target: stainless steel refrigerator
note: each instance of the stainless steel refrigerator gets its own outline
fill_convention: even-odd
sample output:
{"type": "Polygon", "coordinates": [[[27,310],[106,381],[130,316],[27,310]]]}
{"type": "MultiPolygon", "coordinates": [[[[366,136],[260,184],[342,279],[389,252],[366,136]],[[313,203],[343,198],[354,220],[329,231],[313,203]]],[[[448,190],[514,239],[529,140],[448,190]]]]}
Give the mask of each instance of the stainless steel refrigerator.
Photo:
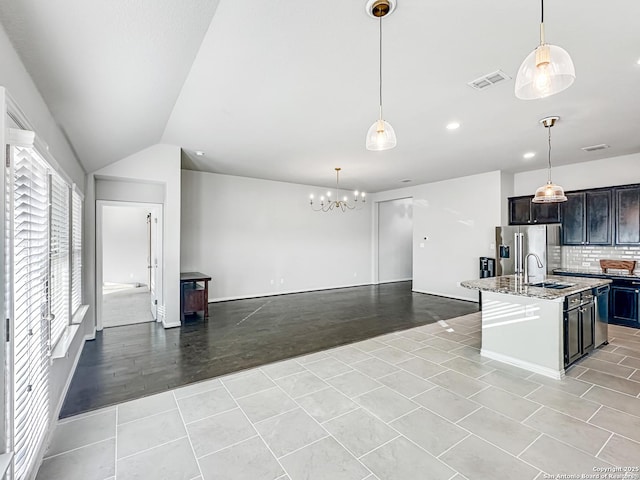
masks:
{"type": "Polygon", "coordinates": [[[546,225],[516,226],[506,226],[496,227],[496,272],[498,276],[518,274],[524,274],[526,256],[530,253],[537,254],[544,267],[538,268],[535,258],[529,257],[528,263],[529,282],[538,282],[544,279],[545,274],[552,274],[554,269],[561,267],[561,255],[560,224],[550,224],[546,225]]]}

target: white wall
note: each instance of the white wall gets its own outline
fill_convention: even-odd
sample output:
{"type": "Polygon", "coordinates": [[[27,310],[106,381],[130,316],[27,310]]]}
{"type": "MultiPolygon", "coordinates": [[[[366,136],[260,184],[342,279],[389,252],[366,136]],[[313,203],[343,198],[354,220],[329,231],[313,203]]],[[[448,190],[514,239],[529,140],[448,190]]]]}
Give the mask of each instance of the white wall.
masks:
{"type": "Polygon", "coordinates": [[[361,211],[314,213],[308,203],[309,193],[315,193],[318,197],[322,189],[303,185],[183,170],[182,175],[182,224],[181,263],[182,271],[199,271],[213,276],[209,291],[210,301],[371,283],[371,210],[369,202],[361,211]]]}
{"type": "MultiPolygon", "coordinates": [[[[576,164],[554,167],[552,169],[552,181],[564,187],[566,191],[610,186],[640,183],[640,153],[615,157],[576,164]]],[[[547,181],[547,169],[518,173],[514,175],[514,196],[533,195],[536,189],[547,181]]]]}
{"type": "Polygon", "coordinates": [[[378,283],[389,282],[412,279],[413,233],[413,200],[408,198],[378,202],[378,283]]]}
{"type": "Polygon", "coordinates": [[[109,178],[121,182],[122,188],[117,188],[117,200],[126,201],[139,201],[136,196],[136,182],[154,182],[164,185],[165,196],[163,203],[164,207],[163,282],[163,304],[159,310],[159,315],[165,327],[180,326],[180,204],[180,171],[180,147],[158,144],[123,159],[88,175],[86,204],[92,206],[86,209],[85,221],[87,226],[86,239],[87,250],[84,259],[87,265],[86,286],[89,291],[87,296],[91,306],[90,313],[95,322],[96,293],[95,288],[96,265],[95,261],[96,243],[95,216],[96,178],[109,178]]]}
{"type": "Polygon", "coordinates": [[[163,204],[165,197],[165,188],[164,184],[145,181],[137,181],[133,182],[130,180],[122,181],[107,177],[96,177],[95,182],[95,196],[96,200],[103,200],[144,203],[150,203],[163,204]]]}
{"type": "Polygon", "coordinates": [[[84,192],[85,171],[78,161],[63,132],[61,131],[11,43],[2,25],[0,25],[0,56],[2,63],[0,70],[0,85],[6,88],[8,93],[18,106],[36,133],[39,139],[43,140],[49,147],[49,152],[67,175],[77,184],[80,190],[84,192]]]}
{"type": "Polygon", "coordinates": [[[504,193],[502,174],[498,171],[384,192],[371,195],[373,201],[384,201],[396,198],[413,197],[413,291],[477,301],[477,292],[459,287],[459,281],[478,278],[478,256],[495,256],[494,238],[496,226],[501,223],[504,193]]]}
{"type": "Polygon", "coordinates": [[[149,253],[147,216],[150,210],[148,208],[129,206],[111,206],[105,205],[102,212],[103,252],[103,283],[110,283],[134,284],[136,283],[148,285],[148,257],[149,253]]]}

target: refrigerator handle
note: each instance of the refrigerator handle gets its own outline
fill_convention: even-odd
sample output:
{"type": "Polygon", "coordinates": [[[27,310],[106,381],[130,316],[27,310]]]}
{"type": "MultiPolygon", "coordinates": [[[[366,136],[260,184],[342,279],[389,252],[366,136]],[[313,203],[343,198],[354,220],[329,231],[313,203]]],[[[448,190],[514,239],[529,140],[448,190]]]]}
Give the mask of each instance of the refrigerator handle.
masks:
{"type": "Polygon", "coordinates": [[[521,277],[524,273],[524,255],[523,246],[524,248],[523,242],[524,234],[522,233],[518,233],[518,237],[517,241],[518,247],[518,258],[519,268],[518,273],[521,277]]]}
{"type": "Polygon", "coordinates": [[[520,270],[520,252],[519,248],[520,246],[519,237],[519,233],[515,232],[517,233],[514,233],[514,260],[515,274],[519,276],[520,270]]]}
{"type": "Polygon", "coordinates": [[[522,277],[524,274],[524,263],[525,259],[524,246],[524,233],[519,233],[519,241],[520,263],[520,273],[522,277]]]}

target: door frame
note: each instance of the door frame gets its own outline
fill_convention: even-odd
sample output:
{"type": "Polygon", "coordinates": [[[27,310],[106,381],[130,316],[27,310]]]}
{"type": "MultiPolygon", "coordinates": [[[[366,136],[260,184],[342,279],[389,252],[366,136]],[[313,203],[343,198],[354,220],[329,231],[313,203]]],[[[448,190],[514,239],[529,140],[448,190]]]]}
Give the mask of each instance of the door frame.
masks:
{"type": "MultiPolygon", "coordinates": [[[[158,290],[158,304],[163,305],[164,279],[164,258],[162,245],[164,245],[163,217],[164,211],[163,204],[159,203],[137,202],[106,200],[96,200],[96,271],[95,279],[96,309],[96,330],[103,331],[102,309],[103,305],[103,215],[105,205],[106,206],[148,208],[153,212],[157,212],[160,228],[158,228],[158,240],[160,244],[158,251],[159,258],[157,263],[158,267],[156,270],[157,280],[156,285],[160,287],[158,290]]],[[[160,316],[157,316],[155,322],[160,322],[160,316]]]]}
{"type": "MultiPolygon", "coordinates": [[[[380,226],[381,225],[380,218],[380,204],[401,200],[411,200],[414,205],[414,195],[408,195],[399,197],[376,201],[374,211],[374,239],[375,237],[373,256],[373,270],[374,284],[391,283],[400,280],[380,281],[380,226]]],[[[414,241],[412,232],[412,259],[414,255],[413,248],[415,248],[413,245],[414,241]]],[[[415,231],[414,226],[414,220],[412,214],[412,231],[415,231]]],[[[413,281],[413,263],[412,266],[412,276],[410,280],[413,281]]]]}

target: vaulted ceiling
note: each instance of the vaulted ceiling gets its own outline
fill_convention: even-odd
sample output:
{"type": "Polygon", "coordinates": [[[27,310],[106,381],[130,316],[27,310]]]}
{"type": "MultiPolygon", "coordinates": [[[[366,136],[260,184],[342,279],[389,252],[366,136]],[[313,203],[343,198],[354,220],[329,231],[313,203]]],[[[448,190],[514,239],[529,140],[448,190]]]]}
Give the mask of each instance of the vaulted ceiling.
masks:
{"type": "Polygon", "coordinates": [[[537,121],[548,114],[562,117],[553,130],[553,164],[560,165],[640,152],[640,27],[640,1],[547,0],[544,7],[547,42],[564,47],[572,56],[578,77],[574,85],[564,92],[542,100],[525,101],[514,98],[514,77],[523,58],[537,46],[540,10],[539,0],[398,0],[397,10],[384,21],[384,113],[397,132],[398,147],[385,152],[366,151],[364,134],[376,118],[378,101],[378,23],[364,12],[366,0],[274,0],[266,3],[255,0],[95,0],[62,0],[58,2],[25,0],[0,2],[0,18],[15,47],[88,173],[155,143],[171,143],[184,148],[184,167],[205,171],[317,185],[331,185],[335,166],[343,167],[343,182],[372,192],[400,187],[407,178],[416,184],[499,169],[513,172],[543,168],[547,162],[546,132],[537,121]],[[478,92],[466,83],[499,69],[512,78],[478,92]],[[604,143],[611,148],[587,153],[581,147],[604,143]],[[454,120],[461,123],[459,130],[449,131],[444,125],[454,120]],[[524,152],[535,152],[533,159],[523,160],[524,152]]]}

